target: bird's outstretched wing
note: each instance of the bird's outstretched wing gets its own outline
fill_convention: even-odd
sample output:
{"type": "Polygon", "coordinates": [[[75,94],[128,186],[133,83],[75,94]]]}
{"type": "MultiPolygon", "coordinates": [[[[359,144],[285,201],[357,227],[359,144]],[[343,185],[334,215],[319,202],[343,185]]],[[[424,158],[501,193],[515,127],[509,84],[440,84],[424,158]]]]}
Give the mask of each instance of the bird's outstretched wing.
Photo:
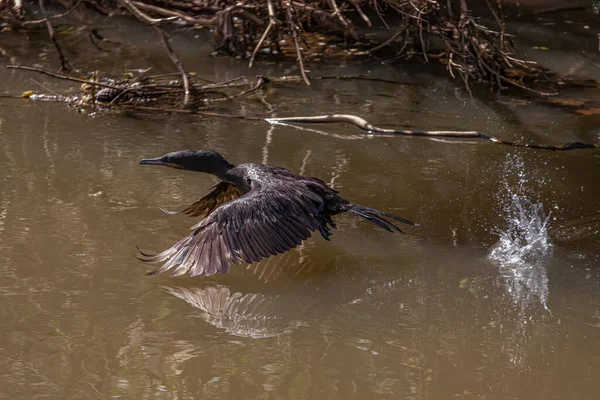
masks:
{"type": "Polygon", "coordinates": [[[200,217],[205,218],[221,205],[238,197],[242,194],[236,186],[223,181],[214,186],[212,191],[202,198],[183,210],[178,212],[171,211],[161,208],[161,211],[171,215],[183,213],[195,217],[200,217]]]}
{"type": "Polygon", "coordinates": [[[311,235],[311,231],[318,230],[321,225],[318,218],[323,208],[323,199],[308,188],[290,187],[279,185],[277,189],[263,188],[255,188],[244,195],[221,205],[193,228],[194,232],[163,252],[153,255],[142,253],[141,261],[150,262],[165,262],[162,266],[149,274],[158,274],[173,269],[172,275],[181,275],[187,272],[192,276],[203,274],[208,276],[217,273],[226,273],[229,269],[230,260],[237,265],[244,261],[251,263],[281,253],[296,247],[311,235]]]}

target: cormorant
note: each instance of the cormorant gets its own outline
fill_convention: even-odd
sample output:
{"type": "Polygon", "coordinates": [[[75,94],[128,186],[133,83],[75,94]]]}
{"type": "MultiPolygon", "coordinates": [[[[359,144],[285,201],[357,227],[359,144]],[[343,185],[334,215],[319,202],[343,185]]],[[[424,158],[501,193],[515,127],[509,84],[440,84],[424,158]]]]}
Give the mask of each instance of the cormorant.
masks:
{"type": "MultiPolygon", "coordinates": [[[[165,262],[162,266],[148,274],[153,275],[173,269],[172,275],[181,275],[187,272],[192,276],[203,274],[208,276],[218,272],[224,275],[229,269],[230,261],[236,264],[256,262],[268,257],[285,252],[299,245],[311,235],[311,231],[318,231],[328,241],[331,234],[330,228],[336,227],[331,217],[344,212],[349,212],[359,216],[390,232],[403,230],[383,217],[414,226],[411,221],[373,209],[354,204],[338,195],[338,191],[329,187],[320,179],[298,175],[287,169],[268,165],[248,163],[237,165],[231,164],[217,152],[186,150],[169,153],[161,157],[141,160],[139,164],[162,165],[174,168],[213,174],[222,180],[208,194],[180,212],[203,219],[192,228],[193,232],[163,252],[156,254],[141,253],[141,260],[147,262],[165,262]]],[[[171,214],[178,213],[162,210],[171,214]]]]}

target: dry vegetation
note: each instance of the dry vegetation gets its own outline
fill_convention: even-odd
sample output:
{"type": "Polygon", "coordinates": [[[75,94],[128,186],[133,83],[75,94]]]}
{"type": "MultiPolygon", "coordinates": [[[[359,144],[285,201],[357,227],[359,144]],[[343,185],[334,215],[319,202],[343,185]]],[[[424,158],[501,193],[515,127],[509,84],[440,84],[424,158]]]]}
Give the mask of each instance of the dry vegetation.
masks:
{"type": "Polygon", "coordinates": [[[501,1],[486,0],[487,8],[488,26],[472,13],[467,0],[317,0],[142,0],[58,0],[51,5],[64,8],[55,14],[49,14],[44,0],[35,0],[37,4],[27,4],[40,10],[44,18],[34,20],[21,0],[0,0],[0,15],[11,28],[23,30],[33,26],[45,25],[54,44],[63,70],[68,70],[70,66],[56,37],[52,22],[75,10],[81,16],[91,10],[107,15],[128,14],[153,27],[161,42],[182,76],[186,95],[189,96],[189,76],[170,47],[169,38],[162,26],[173,23],[209,28],[213,34],[215,50],[248,59],[251,67],[257,57],[271,57],[292,56],[297,60],[304,82],[310,85],[310,78],[305,67],[306,59],[339,54],[369,55],[384,51],[395,55],[420,55],[424,61],[434,61],[442,64],[451,76],[462,80],[468,91],[473,83],[487,82],[495,88],[514,86],[536,91],[527,84],[527,77],[543,75],[543,70],[533,63],[519,59],[514,53],[510,35],[505,32],[501,1]]]}

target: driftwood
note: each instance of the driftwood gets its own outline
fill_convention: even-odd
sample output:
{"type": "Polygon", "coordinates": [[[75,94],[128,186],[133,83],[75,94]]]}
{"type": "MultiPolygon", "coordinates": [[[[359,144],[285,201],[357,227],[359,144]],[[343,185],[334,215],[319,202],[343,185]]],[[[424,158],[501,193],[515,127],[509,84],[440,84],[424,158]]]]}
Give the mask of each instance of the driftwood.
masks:
{"type": "Polygon", "coordinates": [[[349,123],[371,134],[379,135],[424,137],[435,138],[459,138],[478,139],[509,146],[535,149],[559,151],[581,149],[596,149],[600,148],[600,144],[576,142],[571,142],[559,145],[519,143],[500,139],[490,135],[476,131],[438,131],[395,129],[391,129],[378,127],[371,124],[362,118],[354,115],[340,114],[331,114],[326,115],[299,117],[267,118],[266,121],[273,124],[290,123],[310,123],[314,124],[331,123],[349,123]]]}

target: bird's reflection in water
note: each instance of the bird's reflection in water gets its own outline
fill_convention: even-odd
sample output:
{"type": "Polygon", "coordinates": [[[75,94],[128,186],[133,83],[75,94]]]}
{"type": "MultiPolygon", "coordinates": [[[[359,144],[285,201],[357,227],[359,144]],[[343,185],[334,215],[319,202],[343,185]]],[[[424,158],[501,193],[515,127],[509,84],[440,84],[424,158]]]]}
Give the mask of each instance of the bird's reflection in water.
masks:
{"type": "Polygon", "coordinates": [[[305,243],[298,248],[278,256],[267,258],[257,263],[249,264],[243,273],[244,275],[253,274],[258,281],[265,283],[284,279],[298,279],[305,282],[324,273],[333,268],[334,264],[320,258],[320,262],[315,262],[315,257],[310,254],[314,248],[314,243],[305,243]]]}
{"type": "Polygon", "coordinates": [[[238,265],[234,265],[228,273],[223,275],[217,275],[213,278],[223,285],[236,285],[243,284],[247,286],[257,285],[249,290],[243,288],[242,292],[255,291],[262,293],[266,291],[279,290],[281,285],[296,284],[308,286],[320,285],[326,282],[336,270],[336,266],[339,262],[340,254],[332,251],[326,247],[331,243],[323,244],[324,240],[318,239],[306,242],[296,248],[285,253],[267,258],[255,263],[238,265]]]}
{"type": "Polygon", "coordinates": [[[258,293],[242,293],[233,291],[228,287],[220,285],[209,285],[202,287],[163,287],[166,292],[186,302],[200,311],[199,317],[214,326],[225,331],[234,336],[256,338],[262,338],[271,337],[291,330],[323,315],[322,301],[319,297],[292,293],[288,294],[270,295],[258,293]]]}
{"type": "Polygon", "coordinates": [[[259,263],[251,264],[227,275],[219,276],[219,283],[205,281],[197,286],[162,286],[166,292],[186,302],[199,311],[198,316],[210,324],[235,336],[255,338],[271,337],[291,330],[328,313],[335,305],[334,301],[324,299],[322,294],[331,292],[318,290],[327,285],[327,271],[332,269],[335,263],[327,263],[327,259],[315,262],[316,257],[312,257],[310,248],[302,247],[285,254],[263,260],[259,263]]]}

